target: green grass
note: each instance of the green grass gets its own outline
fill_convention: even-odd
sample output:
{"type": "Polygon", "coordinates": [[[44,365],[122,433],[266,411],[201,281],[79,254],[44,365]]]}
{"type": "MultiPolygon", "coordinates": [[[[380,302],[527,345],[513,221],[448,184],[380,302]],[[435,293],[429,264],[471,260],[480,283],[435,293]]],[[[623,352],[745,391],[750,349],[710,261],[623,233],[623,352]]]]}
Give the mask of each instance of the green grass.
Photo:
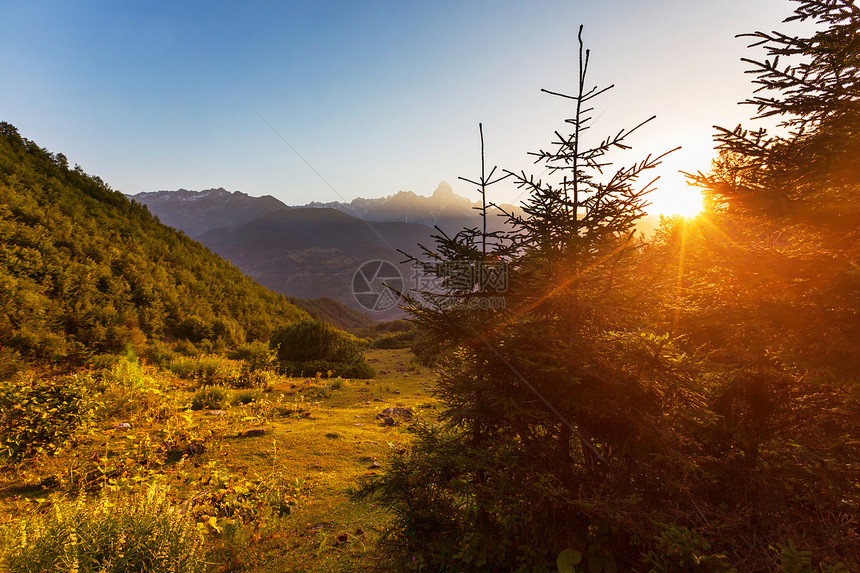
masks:
{"type": "Polygon", "coordinates": [[[81,495],[77,501],[57,502],[49,513],[21,520],[5,534],[6,560],[0,563],[9,573],[43,573],[55,571],[79,571],[83,573],[106,571],[117,573],[199,573],[205,570],[203,537],[191,519],[176,512],[158,488],[150,488],[145,492],[116,504],[105,498],[94,502],[81,495]]]}
{"type": "MultiPolygon", "coordinates": [[[[360,478],[371,473],[370,464],[377,460],[384,465],[393,448],[412,439],[406,423],[396,427],[385,427],[374,418],[382,409],[399,404],[414,408],[419,414],[427,411],[415,407],[430,401],[424,385],[431,377],[431,371],[425,368],[422,376],[400,372],[398,368],[405,368],[413,355],[406,350],[374,350],[368,356],[373,368],[388,371],[367,385],[362,381],[352,381],[331,392],[331,397],[323,399],[312,409],[310,417],[291,419],[273,424],[271,433],[260,437],[226,441],[225,450],[237,469],[278,469],[284,473],[304,480],[309,493],[296,512],[281,522],[277,531],[257,544],[253,556],[242,552],[242,548],[223,547],[223,566],[214,571],[245,571],[266,572],[301,571],[350,572],[373,571],[375,563],[375,543],[389,516],[371,504],[350,502],[348,490],[355,486],[360,478]],[[397,395],[379,390],[380,382],[401,392],[397,395]],[[326,435],[337,434],[337,440],[326,435]]],[[[293,397],[313,393],[316,381],[306,385],[302,379],[296,379],[293,397]]]]}
{"type": "Polygon", "coordinates": [[[140,401],[134,412],[112,408],[91,433],[57,456],[43,456],[0,469],[0,526],[17,524],[64,498],[72,499],[84,490],[91,496],[105,490],[118,497],[144,491],[148,483],[163,484],[177,506],[197,495],[195,518],[207,535],[205,545],[211,572],[357,572],[374,570],[376,552],[374,545],[390,516],[371,504],[351,502],[348,493],[362,477],[371,474],[374,460],[384,465],[394,449],[412,440],[408,422],[389,428],[375,419],[383,408],[398,405],[414,408],[418,417],[434,411],[416,407],[432,401],[424,385],[432,379],[431,369],[410,369],[411,353],[406,350],[372,350],[367,357],[378,373],[374,380],[337,381],[275,377],[267,391],[254,391],[255,400],[246,404],[235,403],[218,415],[188,409],[197,389],[182,380],[154,370],[135,374],[158,378],[160,394],[147,394],[148,402],[140,401]],[[264,505],[283,509],[289,500],[288,515],[279,510],[255,517],[253,512],[264,505]],[[163,396],[163,403],[153,401],[154,396],[163,396]]]}

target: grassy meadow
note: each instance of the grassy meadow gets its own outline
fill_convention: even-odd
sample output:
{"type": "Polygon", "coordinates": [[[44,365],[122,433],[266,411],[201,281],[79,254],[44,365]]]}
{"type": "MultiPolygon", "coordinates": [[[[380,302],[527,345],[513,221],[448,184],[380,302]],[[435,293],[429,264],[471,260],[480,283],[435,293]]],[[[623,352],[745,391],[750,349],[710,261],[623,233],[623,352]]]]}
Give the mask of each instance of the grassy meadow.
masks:
{"type": "Polygon", "coordinates": [[[101,498],[117,505],[157,485],[170,503],[202,533],[207,571],[371,571],[376,563],[374,546],[389,516],[371,504],[350,501],[349,492],[361,479],[385,468],[388,457],[403,452],[411,438],[410,428],[416,421],[434,416],[434,401],[426,388],[433,371],[414,362],[409,350],[372,350],[366,357],[378,374],[372,380],[329,379],[323,376],[290,378],[269,373],[265,387],[239,388],[207,385],[213,380],[190,371],[191,379],[126,358],[106,370],[88,376],[91,394],[89,417],[76,437],[59,451],[39,453],[6,466],[0,476],[0,525],[3,529],[7,554],[20,544],[20,525],[31,531],[38,519],[82,499],[94,503],[101,498]],[[411,421],[395,416],[387,422],[376,417],[387,407],[411,408],[416,420],[411,421]]]}

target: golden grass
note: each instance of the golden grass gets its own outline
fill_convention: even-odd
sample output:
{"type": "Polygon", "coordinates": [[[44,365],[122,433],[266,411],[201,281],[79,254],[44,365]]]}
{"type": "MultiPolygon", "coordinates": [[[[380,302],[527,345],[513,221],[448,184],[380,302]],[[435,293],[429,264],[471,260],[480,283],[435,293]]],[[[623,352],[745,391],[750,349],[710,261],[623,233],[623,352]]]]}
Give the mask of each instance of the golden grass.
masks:
{"type": "Polygon", "coordinates": [[[373,350],[367,356],[378,375],[373,380],[277,379],[271,388],[258,394],[266,402],[231,406],[223,415],[187,410],[195,389],[161,372],[161,391],[170,408],[149,404],[160,412],[154,419],[143,411],[134,416],[120,410],[76,446],[55,456],[28,460],[25,464],[3,469],[0,479],[0,525],[47,508],[55,498],[73,496],[83,489],[100,489],[116,496],[127,495],[154,482],[168,487],[177,504],[201,492],[216,474],[247,478],[274,488],[288,482],[299,503],[288,516],[268,518],[259,528],[253,522],[234,535],[220,535],[206,528],[212,571],[282,572],[287,571],[373,571],[376,541],[389,516],[371,504],[350,502],[348,494],[361,477],[377,470],[370,468],[376,460],[384,466],[392,451],[412,440],[408,422],[389,427],[375,418],[387,406],[411,407],[417,417],[433,415],[435,409],[418,407],[434,403],[425,385],[432,380],[432,370],[415,366],[408,350],[373,350]],[[176,455],[165,458],[161,451],[168,427],[176,455]],[[206,449],[182,457],[183,448],[200,440],[206,449]],[[98,475],[98,468],[114,467],[114,476],[98,475]],[[247,429],[264,429],[263,435],[243,436],[247,429]],[[130,421],[133,427],[117,429],[118,424],[130,421]]]}

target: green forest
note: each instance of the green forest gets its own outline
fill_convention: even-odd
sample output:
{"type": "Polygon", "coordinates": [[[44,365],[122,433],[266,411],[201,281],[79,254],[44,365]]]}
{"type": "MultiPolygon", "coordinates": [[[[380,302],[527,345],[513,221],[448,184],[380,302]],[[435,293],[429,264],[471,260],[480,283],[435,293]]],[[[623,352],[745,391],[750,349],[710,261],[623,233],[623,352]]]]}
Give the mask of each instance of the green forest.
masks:
{"type": "Polygon", "coordinates": [[[308,316],[281,296],[266,290],[186,236],[160,224],[146,210],[110,188],[99,177],[87,175],[80,168],[70,169],[63,154],[55,154],[20,136],[13,125],[1,123],[0,137],[0,262],[0,339],[6,362],[19,355],[22,359],[81,365],[94,353],[118,353],[130,346],[142,352],[147,342],[170,337],[196,343],[207,340],[230,346],[257,340],[267,340],[274,328],[308,316]]]}
{"type": "Polygon", "coordinates": [[[852,0],[798,0],[791,20],[816,24],[808,36],[756,32],[747,35],[754,91],[746,103],[754,119],[777,120],[775,129],[716,128],[713,168],[687,176],[704,195],[704,208],[697,216],[667,218],[647,237],[637,230],[655,183],[651,174],[668,150],[631,150],[631,136],[660,128],[650,119],[594,143],[590,120],[607,88],[591,85],[586,35],[580,26],[577,92],[542,96],[565,98],[571,112],[543,149],[534,152],[532,173],[485,166],[482,128],[480,174],[471,178],[483,198],[482,223],[414,250],[406,257],[440,280],[441,292],[400,293],[411,319],[346,333],[307,315],[282,296],[272,293],[83,170],[23,137],[8,123],[0,124],[0,502],[0,566],[10,571],[130,571],[691,572],[860,572],[860,10],[852,0]],[[508,215],[509,230],[488,232],[494,185],[513,185],[524,191],[523,215],[508,215]]]}

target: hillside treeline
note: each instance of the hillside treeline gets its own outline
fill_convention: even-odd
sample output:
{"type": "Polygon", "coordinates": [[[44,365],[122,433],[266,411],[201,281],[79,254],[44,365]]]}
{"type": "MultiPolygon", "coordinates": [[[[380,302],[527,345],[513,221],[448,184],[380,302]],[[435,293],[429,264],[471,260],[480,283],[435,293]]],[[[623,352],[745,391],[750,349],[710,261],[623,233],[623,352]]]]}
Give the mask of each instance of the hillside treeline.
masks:
{"type": "Polygon", "coordinates": [[[130,201],[96,177],[84,173],[80,167],[70,168],[63,154],[55,154],[20,136],[15,127],[4,122],[0,126],[0,345],[7,356],[15,355],[29,361],[82,362],[95,353],[124,351],[129,344],[140,351],[148,340],[183,339],[196,343],[207,340],[229,346],[255,340],[267,340],[274,328],[307,316],[282,296],[267,290],[185,235],[159,223],[144,207],[130,201]]]}

